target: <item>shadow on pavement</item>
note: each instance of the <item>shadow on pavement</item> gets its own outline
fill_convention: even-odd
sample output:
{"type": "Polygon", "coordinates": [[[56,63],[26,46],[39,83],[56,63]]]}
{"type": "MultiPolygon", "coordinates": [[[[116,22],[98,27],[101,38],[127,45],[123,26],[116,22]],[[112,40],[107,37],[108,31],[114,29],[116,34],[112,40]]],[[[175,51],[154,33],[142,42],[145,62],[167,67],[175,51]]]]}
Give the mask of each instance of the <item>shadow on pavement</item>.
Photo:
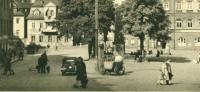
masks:
{"type": "Polygon", "coordinates": [[[158,57],[147,57],[147,60],[150,62],[162,62],[168,60],[166,59],[171,59],[171,62],[180,63],[186,63],[191,62],[188,58],[184,57],[180,57],[170,56],[162,56],[158,57]]]}

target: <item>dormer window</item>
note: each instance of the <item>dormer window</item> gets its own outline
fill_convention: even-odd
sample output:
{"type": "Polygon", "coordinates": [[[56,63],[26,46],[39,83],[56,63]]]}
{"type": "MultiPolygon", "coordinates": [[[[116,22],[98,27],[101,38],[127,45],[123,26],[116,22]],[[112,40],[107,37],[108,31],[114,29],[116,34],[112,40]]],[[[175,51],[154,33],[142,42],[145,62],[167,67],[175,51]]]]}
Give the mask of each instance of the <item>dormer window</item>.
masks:
{"type": "Polygon", "coordinates": [[[37,9],[33,11],[33,15],[36,16],[38,16],[42,13],[37,9]]]}
{"type": "Polygon", "coordinates": [[[54,16],[54,11],[49,9],[46,11],[46,15],[48,18],[49,19],[53,18],[51,17],[54,16]]]}

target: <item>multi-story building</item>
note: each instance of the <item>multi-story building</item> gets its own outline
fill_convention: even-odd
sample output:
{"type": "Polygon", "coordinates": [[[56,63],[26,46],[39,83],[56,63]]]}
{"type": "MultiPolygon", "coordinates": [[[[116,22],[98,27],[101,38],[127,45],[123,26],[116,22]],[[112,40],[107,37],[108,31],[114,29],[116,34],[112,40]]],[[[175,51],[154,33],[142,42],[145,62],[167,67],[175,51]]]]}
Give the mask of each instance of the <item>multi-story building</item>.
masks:
{"type": "MultiPolygon", "coordinates": [[[[169,18],[171,22],[170,30],[172,31],[171,38],[172,38],[168,46],[172,49],[178,50],[179,49],[198,50],[200,46],[200,0],[161,0],[162,3],[164,8],[169,16],[169,18]]],[[[138,39],[133,37],[127,37],[130,39],[126,39],[127,43],[127,45],[131,43],[133,47],[138,47],[139,45],[138,39]]],[[[145,42],[145,46],[149,48],[155,47],[156,41],[149,40],[148,37],[145,42]]]]}
{"type": "Polygon", "coordinates": [[[24,42],[26,37],[27,37],[27,27],[26,23],[27,25],[27,20],[26,18],[29,13],[30,9],[30,8],[32,4],[31,0],[12,0],[14,1],[13,4],[13,35],[17,36],[18,37],[24,42]]]}
{"type": "Polygon", "coordinates": [[[14,9],[14,20],[13,18],[14,24],[14,31],[13,29],[14,35],[15,35],[24,40],[23,40],[26,45],[30,44],[31,43],[35,43],[44,46],[50,45],[51,46],[55,45],[58,43],[64,43],[67,41],[65,37],[58,39],[58,32],[57,28],[52,26],[52,23],[56,21],[56,18],[60,4],[60,0],[24,0],[26,1],[15,0],[17,1],[15,5],[13,5],[17,7],[15,8],[14,9]],[[21,5],[24,4],[26,5],[21,5]],[[25,4],[26,3],[28,4],[25,4]]]}
{"type": "Polygon", "coordinates": [[[39,44],[43,46],[51,45],[55,45],[58,39],[57,40],[58,30],[56,28],[52,27],[51,23],[55,21],[56,16],[57,12],[57,9],[56,4],[55,4],[52,2],[45,3],[44,1],[36,1],[31,7],[30,12],[27,18],[28,22],[27,23],[28,33],[27,41],[28,43],[33,42],[37,44],[39,44]]]}
{"type": "Polygon", "coordinates": [[[8,42],[9,40],[7,39],[13,36],[12,33],[12,14],[13,16],[12,9],[12,2],[13,4],[12,0],[0,0],[0,47],[5,48],[3,49],[7,49],[9,45],[8,43],[10,42],[8,42]]]}
{"type": "Polygon", "coordinates": [[[163,6],[165,10],[166,10],[170,17],[171,23],[170,31],[171,29],[172,31],[172,39],[170,43],[173,48],[176,49],[191,49],[195,50],[199,48],[200,46],[200,0],[163,0],[163,6]]]}

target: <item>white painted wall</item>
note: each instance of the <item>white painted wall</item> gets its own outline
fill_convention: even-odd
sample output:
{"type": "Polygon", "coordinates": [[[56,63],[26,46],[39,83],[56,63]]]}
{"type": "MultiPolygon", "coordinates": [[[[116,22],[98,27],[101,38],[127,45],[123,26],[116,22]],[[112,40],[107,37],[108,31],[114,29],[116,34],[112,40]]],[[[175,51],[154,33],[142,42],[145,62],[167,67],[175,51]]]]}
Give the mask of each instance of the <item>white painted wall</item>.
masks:
{"type": "Polygon", "coordinates": [[[14,16],[13,19],[13,35],[17,36],[22,39],[24,38],[24,25],[25,27],[24,20],[24,16],[14,16]],[[17,24],[17,19],[19,19],[19,21],[17,24]]]}

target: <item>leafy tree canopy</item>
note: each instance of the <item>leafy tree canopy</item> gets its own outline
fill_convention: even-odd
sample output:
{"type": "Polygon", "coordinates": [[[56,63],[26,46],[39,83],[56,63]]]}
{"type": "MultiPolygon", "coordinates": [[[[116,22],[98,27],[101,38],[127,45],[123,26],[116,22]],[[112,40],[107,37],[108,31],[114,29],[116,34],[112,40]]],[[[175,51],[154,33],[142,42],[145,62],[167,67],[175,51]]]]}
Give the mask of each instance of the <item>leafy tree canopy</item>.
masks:
{"type": "MultiPolygon", "coordinates": [[[[124,26],[123,28],[128,31],[128,33],[135,35],[135,36],[140,38],[141,42],[140,45],[143,45],[143,40],[145,39],[145,35],[147,35],[152,39],[156,39],[162,41],[166,41],[170,39],[169,35],[170,33],[169,28],[170,22],[168,16],[165,11],[160,1],[158,0],[126,0],[126,1],[121,7],[123,11],[123,19],[122,19],[124,26]]],[[[140,48],[143,49],[143,47],[140,48]]]]}

